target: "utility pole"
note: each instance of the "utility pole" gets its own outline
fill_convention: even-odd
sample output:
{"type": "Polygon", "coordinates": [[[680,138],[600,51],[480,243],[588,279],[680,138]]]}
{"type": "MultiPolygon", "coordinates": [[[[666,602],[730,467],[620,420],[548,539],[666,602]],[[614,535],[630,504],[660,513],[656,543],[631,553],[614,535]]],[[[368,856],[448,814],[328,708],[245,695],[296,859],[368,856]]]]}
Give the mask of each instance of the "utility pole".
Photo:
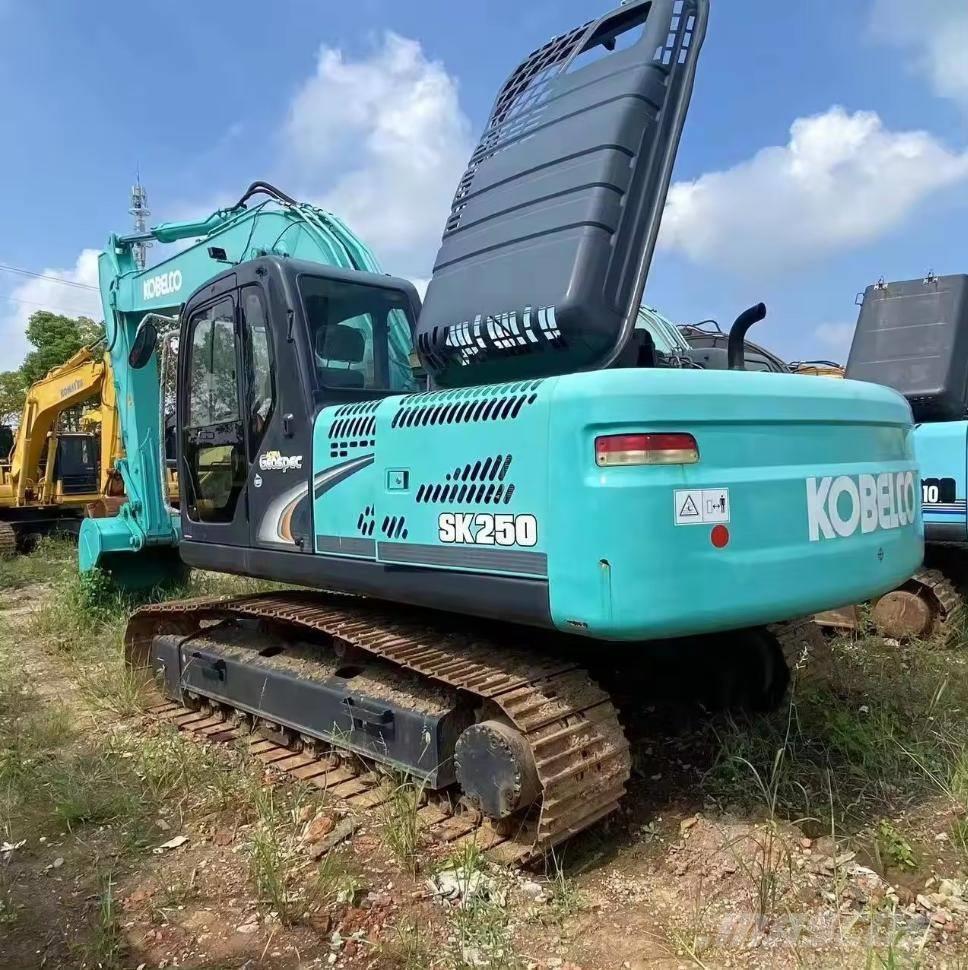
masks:
{"type": "MultiPolygon", "coordinates": [[[[131,190],[131,207],[128,212],[134,217],[134,228],[136,233],[145,233],[147,229],[147,218],[151,213],[147,206],[148,199],[146,190],[140,181],[140,168],[137,174],[136,181],[131,190]]],[[[152,245],[150,241],[138,242],[134,247],[134,257],[140,271],[146,267],[147,259],[147,249],[152,245]]]]}

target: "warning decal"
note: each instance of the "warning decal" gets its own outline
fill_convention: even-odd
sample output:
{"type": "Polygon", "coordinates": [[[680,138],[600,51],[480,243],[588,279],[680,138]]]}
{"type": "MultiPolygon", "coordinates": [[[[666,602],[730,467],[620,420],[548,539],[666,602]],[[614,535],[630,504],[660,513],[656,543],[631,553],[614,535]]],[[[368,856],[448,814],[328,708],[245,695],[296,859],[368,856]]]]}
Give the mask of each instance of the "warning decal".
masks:
{"type": "Polygon", "coordinates": [[[675,490],[675,525],[689,525],[730,523],[729,489],[725,488],[716,488],[712,489],[675,490]]]}
{"type": "Polygon", "coordinates": [[[683,519],[697,517],[701,515],[693,495],[686,493],[685,499],[679,511],[678,516],[683,519]]]}

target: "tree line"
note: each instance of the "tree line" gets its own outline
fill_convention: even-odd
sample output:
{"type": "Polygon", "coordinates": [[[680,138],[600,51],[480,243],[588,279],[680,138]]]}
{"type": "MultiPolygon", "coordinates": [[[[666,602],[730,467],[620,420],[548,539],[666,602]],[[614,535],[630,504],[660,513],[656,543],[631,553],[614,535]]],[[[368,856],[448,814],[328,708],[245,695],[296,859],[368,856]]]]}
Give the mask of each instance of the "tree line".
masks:
{"type": "Polygon", "coordinates": [[[62,365],[81,349],[103,339],[104,325],[86,317],[71,317],[40,309],[30,316],[25,332],[31,348],[20,367],[14,370],[0,372],[0,425],[12,426],[18,424],[28,388],[47,374],[52,368],[62,365]]]}

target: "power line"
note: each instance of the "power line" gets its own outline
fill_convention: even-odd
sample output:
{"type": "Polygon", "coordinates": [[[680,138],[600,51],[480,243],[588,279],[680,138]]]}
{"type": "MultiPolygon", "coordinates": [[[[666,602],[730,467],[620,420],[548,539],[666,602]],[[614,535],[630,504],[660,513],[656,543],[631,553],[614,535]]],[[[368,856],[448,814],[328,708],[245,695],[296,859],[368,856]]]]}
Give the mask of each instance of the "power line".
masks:
{"type": "Polygon", "coordinates": [[[11,273],[57,283],[64,285],[81,289],[97,291],[98,287],[91,285],[65,279],[60,277],[39,273],[16,267],[0,264],[0,271],[11,273]]]}
{"type": "Polygon", "coordinates": [[[17,297],[8,296],[6,297],[0,297],[0,301],[6,300],[20,304],[38,307],[48,310],[88,317],[92,316],[90,311],[80,309],[54,305],[47,302],[41,302],[25,300],[17,297]]]}

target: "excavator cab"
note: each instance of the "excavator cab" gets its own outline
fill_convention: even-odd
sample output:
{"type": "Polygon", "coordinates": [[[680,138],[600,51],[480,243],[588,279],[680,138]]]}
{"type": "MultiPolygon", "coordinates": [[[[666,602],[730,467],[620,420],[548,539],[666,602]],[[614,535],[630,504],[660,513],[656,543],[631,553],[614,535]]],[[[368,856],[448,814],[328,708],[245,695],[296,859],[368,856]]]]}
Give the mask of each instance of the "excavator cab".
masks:
{"type": "MultiPolygon", "coordinates": [[[[417,389],[411,366],[413,328],[420,302],[413,285],[403,280],[278,257],[266,257],[241,265],[210,282],[189,298],[181,317],[177,412],[179,466],[185,475],[183,525],[185,543],[194,564],[221,568],[240,546],[280,547],[307,552],[313,551],[308,473],[312,465],[314,418],[323,407],[371,401],[417,389]]],[[[365,437],[345,443],[346,456],[362,452],[369,444],[365,437]]]]}
{"type": "Polygon", "coordinates": [[[54,468],[54,480],[58,483],[60,492],[64,496],[97,493],[99,485],[99,470],[100,436],[89,433],[59,433],[54,468]]]}

